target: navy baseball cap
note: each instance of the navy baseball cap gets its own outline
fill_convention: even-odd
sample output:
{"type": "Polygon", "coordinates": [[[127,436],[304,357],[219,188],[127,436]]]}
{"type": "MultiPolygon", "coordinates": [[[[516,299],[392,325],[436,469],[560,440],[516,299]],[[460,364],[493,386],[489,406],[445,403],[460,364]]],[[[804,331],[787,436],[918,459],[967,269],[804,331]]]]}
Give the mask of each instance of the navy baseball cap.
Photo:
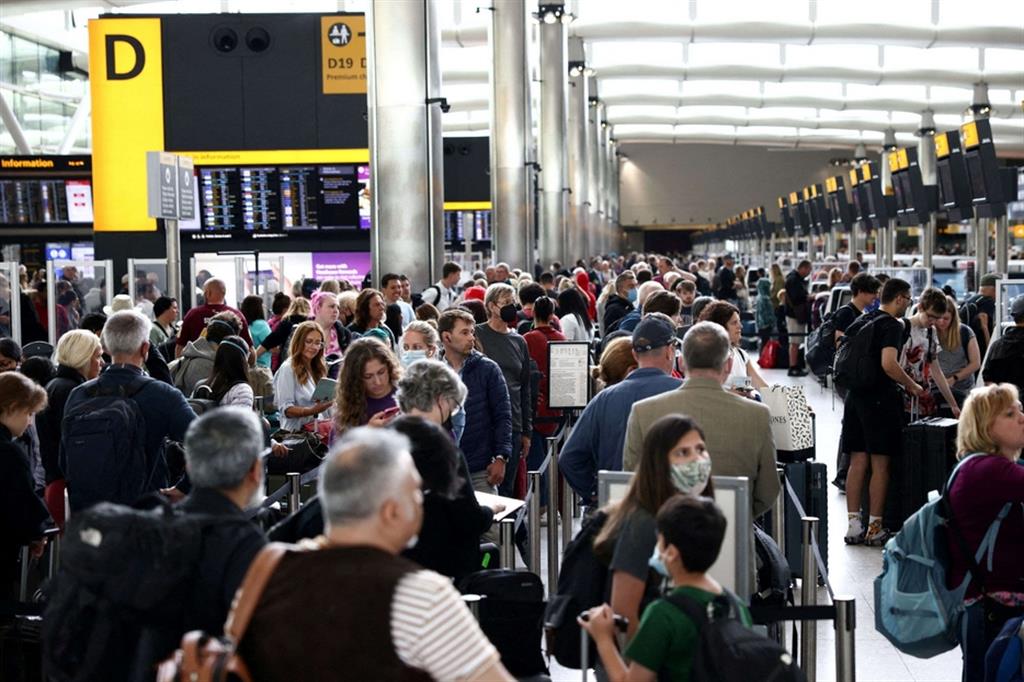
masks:
{"type": "Polygon", "coordinates": [[[674,327],[664,319],[655,315],[648,315],[641,320],[634,330],[632,338],[633,350],[639,353],[648,351],[675,343],[677,339],[674,327]]]}

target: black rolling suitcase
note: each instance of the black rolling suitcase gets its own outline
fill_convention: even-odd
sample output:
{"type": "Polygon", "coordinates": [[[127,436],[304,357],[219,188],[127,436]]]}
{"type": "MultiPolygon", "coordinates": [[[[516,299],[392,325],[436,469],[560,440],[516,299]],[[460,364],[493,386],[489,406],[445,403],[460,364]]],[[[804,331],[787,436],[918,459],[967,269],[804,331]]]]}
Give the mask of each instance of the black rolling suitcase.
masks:
{"type": "Polygon", "coordinates": [[[479,622],[482,630],[501,655],[502,662],[511,674],[518,678],[549,673],[542,654],[541,640],[545,607],[543,583],[535,573],[505,569],[492,569],[475,572],[464,577],[457,585],[461,593],[485,596],[479,603],[479,622]]]}
{"type": "Polygon", "coordinates": [[[883,523],[890,531],[898,531],[909,517],[927,502],[928,493],[933,490],[941,490],[956,463],[956,435],[958,422],[954,418],[930,417],[914,421],[902,430],[902,454],[890,463],[890,480],[883,523]]]}
{"type": "MultiPolygon", "coordinates": [[[[828,477],[826,463],[807,461],[784,464],[785,478],[806,514],[819,519],[818,526],[817,541],[826,570],[828,563],[828,501],[827,497],[828,477]]],[[[803,578],[802,559],[802,532],[801,515],[788,490],[783,490],[785,514],[785,553],[793,578],[803,578]]]]}

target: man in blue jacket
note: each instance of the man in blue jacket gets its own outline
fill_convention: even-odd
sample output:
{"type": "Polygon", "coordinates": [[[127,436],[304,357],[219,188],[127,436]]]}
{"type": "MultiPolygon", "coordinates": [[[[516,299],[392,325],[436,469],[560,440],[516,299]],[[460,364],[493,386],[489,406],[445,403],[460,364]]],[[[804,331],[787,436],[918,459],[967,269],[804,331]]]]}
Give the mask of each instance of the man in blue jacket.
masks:
{"type": "Polygon", "coordinates": [[[682,382],[671,376],[677,343],[674,325],[669,317],[660,313],[652,313],[641,320],[632,335],[633,352],[639,366],[621,382],[603,390],[590,401],[570,435],[559,456],[559,470],[583,499],[596,503],[597,473],[601,469],[618,471],[623,469],[623,448],[630,407],[637,401],[678,388],[682,382]]]}
{"type": "Polygon", "coordinates": [[[512,416],[509,395],[504,377],[498,365],[475,349],[475,320],[469,312],[454,307],[441,314],[438,326],[439,335],[444,348],[444,360],[456,371],[467,388],[467,397],[465,403],[465,424],[459,445],[466,458],[474,490],[495,494],[505,475],[506,465],[512,453],[512,416]]]}

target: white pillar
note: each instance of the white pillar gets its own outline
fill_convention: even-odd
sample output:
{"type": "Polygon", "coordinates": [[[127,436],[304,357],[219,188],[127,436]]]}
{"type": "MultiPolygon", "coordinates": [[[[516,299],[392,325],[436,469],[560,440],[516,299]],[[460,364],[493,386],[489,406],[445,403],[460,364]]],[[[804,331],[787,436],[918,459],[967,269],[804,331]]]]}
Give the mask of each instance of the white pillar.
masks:
{"type": "Polygon", "coordinates": [[[584,72],[583,38],[574,37],[569,39],[568,121],[567,133],[568,141],[569,216],[567,246],[567,259],[572,260],[580,258],[587,259],[591,254],[587,246],[586,232],[588,212],[587,199],[588,185],[588,116],[589,112],[588,93],[588,79],[584,72]]]}
{"type": "MultiPolygon", "coordinates": [[[[565,27],[559,19],[549,22],[542,15],[540,23],[540,72],[541,76],[540,121],[541,208],[538,251],[542,265],[546,267],[556,260],[564,262],[566,258],[566,225],[567,203],[566,191],[566,92],[567,68],[565,27]]],[[[544,4],[544,8],[550,12],[562,5],[544,4]]]]}

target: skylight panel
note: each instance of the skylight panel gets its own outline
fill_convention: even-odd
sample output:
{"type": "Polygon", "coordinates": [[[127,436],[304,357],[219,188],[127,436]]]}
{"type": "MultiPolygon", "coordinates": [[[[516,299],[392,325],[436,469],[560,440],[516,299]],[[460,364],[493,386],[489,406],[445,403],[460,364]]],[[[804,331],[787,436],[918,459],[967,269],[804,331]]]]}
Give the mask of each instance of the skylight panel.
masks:
{"type": "Polygon", "coordinates": [[[966,26],[1024,26],[1024,3],[1001,0],[972,0],[968,2],[939,2],[939,26],[961,27],[966,26]]]}
{"type": "Polygon", "coordinates": [[[670,124],[616,124],[613,128],[613,135],[619,136],[659,135],[669,137],[673,135],[673,126],[670,124]]]}
{"type": "Polygon", "coordinates": [[[978,63],[978,49],[969,47],[952,47],[924,48],[901,46],[886,46],[884,50],[884,70],[932,69],[976,72],[978,63]]]}
{"type": "Polygon", "coordinates": [[[756,43],[731,42],[727,43],[694,43],[689,48],[689,58],[687,64],[694,66],[734,65],[754,65],[767,67],[779,65],[779,49],[777,44],[769,43],[756,43]]]}
{"type": "Polygon", "coordinates": [[[884,84],[874,85],[850,83],[847,86],[847,98],[854,103],[858,100],[889,99],[898,100],[924,100],[926,92],[925,86],[919,86],[904,84],[884,84]]]}
{"type": "MultiPolygon", "coordinates": [[[[678,22],[687,22],[689,13],[686,3],[678,0],[645,0],[629,7],[629,16],[632,21],[678,22]]],[[[585,0],[573,3],[572,9],[580,22],[614,22],[619,23],[623,21],[623,4],[618,0],[585,0]]]]}
{"type": "Polygon", "coordinates": [[[601,41],[590,44],[590,56],[588,66],[598,69],[609,66],[641,64],[655,66],[666,66],[679,67],[683,65],[683,43],[667,41],[601,41]]]}
{"type": "Polygon", "coordinates": [[[670,79],[642,78],[610,78],[608,79],[600,79],[598,87],[600,97],[638,95],[679,95],[679,81],[670,79]]]}
{"type": "Polygon", "coordinates": [[[1024,85],[1024,49],[986,48],[984,58],[985,72],[1008,72],[1021,74],[1021,84],[1024,85]]]}
{"type": "Polygon", "coordinates": [[[676,107],[667,105],[613,105],[607,107],[607,118],[613,122],[621,120],[625,121],[632,118],[639,117],[662,117],[668,119],[674,119],[676,116],[676,107]]]}
{"type": "Polygon", "coordinates": [[[716,95],[753,96],[760,96],[761,86],[759,82],[755,81],[730,80],[726,81],[709,80],[684,81],[682,88],[683,96],[711,96],[716,95]]]}
{"type": "Polygon", "coordinates": [[[766,100],[773,99],[783,99],[787,97],[811,97],[833,99],[842,99],[842,84],[834,82],[810,82],[793,81],[791,82],[764,82],[764,96],[766,100]]]}
{"type": "Polygon", "coordinates": [[[898,26],[907,25],[926,25],[931,23],[931,0],[858,0],[858,2],[817,2],[817,23],[824,24],[889,24],[898,26]]]}
{"type": "MultiPolygon", "coordinates": [[[[714,22],[781,21],[781,22],[806,23],[808,19],[807,5],[806,0],[772,0],[768,2],[761,0],[730,0],[726,3],[719,0],[696,0],[696,20],[703,23],[714,22]]],[[[687,3],[679,2],[680,6],[687,3]]]]}
{"type": "Polygon", "coordinates": [[[709,135],[710,136],[733,136],[736,132],[736,127],[729,125],[711,125],[684,124],[675,126],[675,135],[684,136],[709,135]]]}
{"type": "Polygon", "coordinates": [[[745,107],[735,106],[685,106],[679,108],[677,116],[680,122],[722,117],[730,117],[740,119],[745,119],[747,110],[745,107]]]}
{"type": "Polygon", "coordinates": [[[836,66],[842,67],[872,65],[877,64],[877,46],[870,45],[832,44],[813,44],[811,45],[787,45],[785,55],[785,66],[790,67],[836,66]]]}

